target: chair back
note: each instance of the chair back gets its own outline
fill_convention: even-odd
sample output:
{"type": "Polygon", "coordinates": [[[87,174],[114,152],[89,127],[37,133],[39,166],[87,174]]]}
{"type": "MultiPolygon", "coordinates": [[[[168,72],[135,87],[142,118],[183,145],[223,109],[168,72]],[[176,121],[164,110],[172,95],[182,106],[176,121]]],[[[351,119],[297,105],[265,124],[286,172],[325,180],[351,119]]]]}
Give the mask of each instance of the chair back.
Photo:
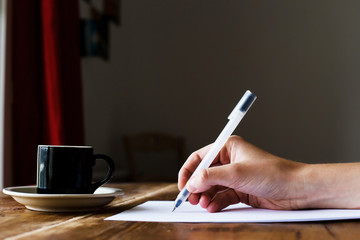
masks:
{"type": "Polygon", "coordinates": [[[184,150],[185,146],[185,142],[182,137],[174,136],[164,133],[147,132],[131,135],[123,136],[123,140],[129,171],[129,180],[137,182],[173,181],[177,181],[178,172],[184,162],[185,152],[184,150]]]}

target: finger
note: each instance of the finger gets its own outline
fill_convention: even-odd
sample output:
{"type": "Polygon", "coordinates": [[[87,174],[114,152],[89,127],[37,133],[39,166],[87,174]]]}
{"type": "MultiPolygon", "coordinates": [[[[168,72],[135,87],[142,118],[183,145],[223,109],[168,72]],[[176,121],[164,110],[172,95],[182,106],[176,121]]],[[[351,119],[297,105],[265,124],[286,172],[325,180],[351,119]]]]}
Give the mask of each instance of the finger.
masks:
{"type": "Polygon", "coordinates": [[[179,190],[183,189],[183,188],[201,161],[209,150],[211,146],[212,145],[208,145],[192,153],[188,158],[180,170],[178,176],[178,186],[179,190]]]}
{"type": "Polygon", "coordinates": [[[227,189],[227,188],[220,186],[215,186],[213,187],[207,191],[201,194],[199,201],[200,206],[204,208],[207,208],[210,203],[215,196],[221,192],[227,189]]]}
{"type": "Polygon", "coordinates": [[[207,191],[214,186],[218,186],[216,185],[232,188],[236,185],[234,184],[239,181],[239,177],[237,170],[239,164],[230,164],[226,165],[218,166],[205,169],[200,171],[191,178],[187,186],[188,190],[193,193],[199,193],[207,191]]]}
{"type": "Polygon", "coordinates": [[[206,209],[210,203],[212,199],[212,194],[208,192],[204,192],[206,193],[201,194],[201,196],[199,200],[199,204],[201,207],[206,209]]]}
{"type": "Polygon", "coordinates": [[[188,201],[193,205],[197,205],[199,202],[201,195],[202,194],[190,194],[188,198],[188,201]]]}
{"type": "Polygon", "coordinates": [[[194,205],[200,204],[201,207],[206,208],[207,208],[208,205],[214,197],[217,194],[227,189],[227,188],[220,186],[214,186],[214,187],[203,193],[194,194],[196,193],[191,193],[188,199],[191,204],[194,205]]]}
{"type": "Polygon", "coordinates": [[[232,189],[228,189],[225,191],[219,192],[211,201],[207,206],[206,208],[208,212],[216,212],[221,210],[225,208],[230,205],[240,202],[240,200],[238,196],[234,190],[232,189]]]}

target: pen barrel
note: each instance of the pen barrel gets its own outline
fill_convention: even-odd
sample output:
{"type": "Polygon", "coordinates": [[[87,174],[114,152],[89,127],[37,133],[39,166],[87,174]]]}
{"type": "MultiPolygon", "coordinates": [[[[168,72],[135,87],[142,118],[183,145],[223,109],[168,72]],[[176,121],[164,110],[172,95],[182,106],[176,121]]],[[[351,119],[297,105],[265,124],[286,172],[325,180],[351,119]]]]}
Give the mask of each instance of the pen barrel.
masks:
{"type": "MultiPolygon", "coordinates": [[[[228,140],[231,135],[234,131],[248,110],[256,99],[255,95],[248,90],[244,95],[231,113],[228,117],[229,121],[220,134],[213,144],[208,152],[197,167],[192,175],[189,180],[198,172],[209,167],[215,159],[228,140]]],[[[174,210],[184,202],[189,197],[190,193],[187,189],[188,181],[177,197],[175,201],[175,206],[174,210]]]]}
{"type": "Polygon", "coordinates": [[[245,115],[243,114],[238,115],[238,116],[231,119],[229,121],[214,143],[213,144],[213,145],[198,166],[194,172],[193,175],[197,173],[199,171],[207,168],[210,166],[226,143],[228,139],[231,135],[243,117],[245,115]]]}
{"type": "Polygon", "coordinates": [[[179,200],[180,198],[183,202],[184,201],[189,197],[190,193],[187,189],[188,188],[184,187],[179,194],[179,200]]]}
{"type": "MultiPolygon", "coordinates": [[[[201,170],[204,169],[208,168],[215,159],[217,155],[226,143],[228,139],[231,135],[245,114],[241,114],[236,117],[229,120],[229,121],[223,130],[215,141],[213,145],[198,166],[191,177],[201,170]]],[[[178,196],[176,200],[176,205],[180,204],[179,205],[189,197],[190,193],[187,189],[188,181],[184,188],[181,191],[178,196]]]]}
{"type": "Polygon", "coordinates": [[[177,208],[184,202],[186,201],[190,194],[189,190],[188,192],[186,185],[180,192],[177,197],[175,201],[175,204],[173,212],[176,208],[177,208]]]}

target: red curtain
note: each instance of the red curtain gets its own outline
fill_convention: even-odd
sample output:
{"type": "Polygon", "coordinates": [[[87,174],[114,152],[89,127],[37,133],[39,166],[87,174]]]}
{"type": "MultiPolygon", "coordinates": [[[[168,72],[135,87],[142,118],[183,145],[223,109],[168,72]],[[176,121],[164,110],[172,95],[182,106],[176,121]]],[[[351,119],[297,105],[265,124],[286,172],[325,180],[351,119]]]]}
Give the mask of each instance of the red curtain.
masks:
{"type": "Polygon", "coordinates": [[[77,0],[17,0],[12,2],[11,52],[12,60],[12,93],[13,99],[12,110],[13,114],[12,119],[13,132],[12,137],[13,152],[12,157],[12,182],[4,185],[21,185],[36,184],[36,157],[37,145],[41,144],[64,145],[83,145],[84,141],[81,72],[79,42],[79,12],[77,0]]]}

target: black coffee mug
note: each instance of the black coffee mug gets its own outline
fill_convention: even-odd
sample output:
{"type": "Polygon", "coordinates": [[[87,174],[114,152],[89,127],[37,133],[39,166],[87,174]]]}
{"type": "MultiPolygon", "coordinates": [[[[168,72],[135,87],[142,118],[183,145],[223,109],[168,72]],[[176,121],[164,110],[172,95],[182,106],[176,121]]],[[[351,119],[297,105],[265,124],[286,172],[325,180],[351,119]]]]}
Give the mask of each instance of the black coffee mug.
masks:
{"type": "Polygon", "coordinates": [[[114,170],[114,164],[111,158],[102,154],[93,154],[93,147],[89,146],[67,146],[45,145],[38,145],[37,166],[37,193],[56,194],[92,194],[99,187],[109,181],[113,174],[114,170]],[[92,183],[93,167],[95,164],[97,159],[102,159],[106,161],[108,165],[108,172],[105,178],[95,183],[92,183]]]}

